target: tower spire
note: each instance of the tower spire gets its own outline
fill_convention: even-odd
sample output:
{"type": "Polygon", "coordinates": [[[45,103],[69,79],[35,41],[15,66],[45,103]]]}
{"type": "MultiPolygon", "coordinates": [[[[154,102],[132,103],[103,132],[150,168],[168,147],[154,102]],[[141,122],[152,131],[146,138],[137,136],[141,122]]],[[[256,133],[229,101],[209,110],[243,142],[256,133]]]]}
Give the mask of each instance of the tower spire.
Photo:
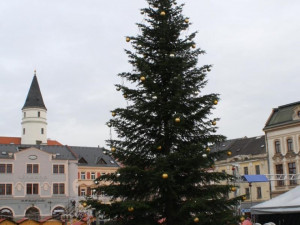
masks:
{"type": "Polygon", "coordinates": [[[37,78],[36,74],[36,70],[34,71],[34,75],[28,94],[24,105],[22,109],[22,110],[26,108],[42,108],[46,110],[48,110],[47,109],[44,103],[40,89],[37,78]]]}

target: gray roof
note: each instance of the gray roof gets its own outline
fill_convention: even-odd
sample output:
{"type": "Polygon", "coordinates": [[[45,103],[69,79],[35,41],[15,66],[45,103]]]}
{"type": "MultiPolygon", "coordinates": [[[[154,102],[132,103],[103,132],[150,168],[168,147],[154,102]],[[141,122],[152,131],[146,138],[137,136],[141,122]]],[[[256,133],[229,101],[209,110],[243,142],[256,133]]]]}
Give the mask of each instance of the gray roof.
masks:
{"type": "Polygon", "coordinates": [[[29,91],[24,105],[22,109],[35,107],[39,108],[43,108],[43,109],[47,110],[44,103],[42,96],[37,79],[36,75],[34,75],[29,91]]]}
{"type": "Polygon", "coordinates": [[[300,120],[294,120],[293,118],[294,112],[295,114],[294,109],[299,106],[300,108],[300,102],[296,102],[285,105],[279,106],[278,108],[274,108],[264,128],[264,130],[270,128],[277,127],[282,125],[286,125],[294,123],[300,122],[300,120]]]}
{"type": "Polygon", "coordinates": [[[0,144],[0,159],[7,158],[7,159],[11,158],[10,153],[16,153],[25,149],[32,147],[37,148],[50,154],[55,155],[54,159],[59,160],[78,160],[78,166],[99,167],[119,167],[116,161],[108,154],[103,154],[110,151],[103,149],[105,148],[94,147],[90,147],[70,146],[64,145],[66,146],[50,145],[26,145],[4,144],[0,144]],[[81,161],[85,161],[87,163],[80,163],[81,161]],[[84,160],[80,160],[83,158],[84,160]]]}
{"type": "Polygon", "coordinates": [[[44,145],[25,145],[5,144],[0,144],[0,158],[10,158],[9,153],[16,153],[25,149],[32,147],[39,149],[48,153],[51,154],[55,155],[55,159],[60,160],[77,160],[76,155],[71,152],[68,148],[68,146],[60,146],[52,145],[54,146],[44,145]]]}
{"type": "Polygon", "coordinates": [[[237,139],[233,139],[222,142],[212,147],[212,152],[229,151],[231,152],[231,156],[227,156],[227,154],[222,155],[221,160],[227,158],[233,157],[239,155],[256,155],[266,153],[265,138],[264,134],[263,136],[253,137],[250,138],[246,137],[237,139]]]}
{"type": "Polygon", "coordinates": [[[77,155],[79,160],[79,164],[78,163],[79,166],[102,167],[119,167],[119,166],[115,160],[108,154],[104,154],[105,152],[107,153],[110,151],[103,149],[105,148],[93,147],[84,147],[74,146],[70,146],[70,147],[77,155]],[[85,160],[87,163],[83,163],[85,160]]]}

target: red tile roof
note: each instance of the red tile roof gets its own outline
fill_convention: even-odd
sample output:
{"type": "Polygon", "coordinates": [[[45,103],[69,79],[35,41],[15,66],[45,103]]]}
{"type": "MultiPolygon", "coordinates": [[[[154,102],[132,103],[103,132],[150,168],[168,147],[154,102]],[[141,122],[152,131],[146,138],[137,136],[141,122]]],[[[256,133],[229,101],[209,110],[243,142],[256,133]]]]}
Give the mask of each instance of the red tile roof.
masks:
{"type": "MultiPolygon", "coordinates": [[[[21,144],[21,138],[19,137],[1,137],[0,135],[0,144],[21,144]]],[[[52,145],[50,146],[57,145],[62,146],[62,144],[55,140],[47,140],[47,145],[52,145]]]]}
{"type": "Polygon", "coordinates": [[[25,217],[15,222],[17,223],[18,224],[19,224],[29,219],[25,217]]]}

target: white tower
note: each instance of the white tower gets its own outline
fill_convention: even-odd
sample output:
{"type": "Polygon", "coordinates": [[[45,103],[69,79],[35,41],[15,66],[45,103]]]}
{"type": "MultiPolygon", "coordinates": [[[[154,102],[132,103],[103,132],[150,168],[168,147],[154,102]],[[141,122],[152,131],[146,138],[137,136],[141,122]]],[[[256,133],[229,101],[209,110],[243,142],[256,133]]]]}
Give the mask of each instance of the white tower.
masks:
{"type": "Polygon", "coordinates": [[[35,73],[27,96],[27,97],[24,105],[22,109],[23,116],[22,117],[22,129],[21,144],[28,144],[32,145],[41,144],[47,144],[47,110],[44,103],[37,79],[36,75],[35,73]]]}

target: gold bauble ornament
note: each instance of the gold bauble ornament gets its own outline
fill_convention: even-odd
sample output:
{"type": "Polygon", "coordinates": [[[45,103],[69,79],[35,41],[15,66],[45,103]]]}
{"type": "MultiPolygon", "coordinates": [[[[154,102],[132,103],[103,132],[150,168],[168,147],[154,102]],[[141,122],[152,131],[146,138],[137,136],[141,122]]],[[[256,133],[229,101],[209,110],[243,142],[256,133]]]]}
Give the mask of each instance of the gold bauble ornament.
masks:
{"type": "Polygon", "coordinates": [[[128,207],[128,211],[131,212],[135,211],[134,210],[134,208],[132,207],[128,207]]]}
{"type": "Polygon", "coordinates": [[[232,155],[232,152],[231,151],[227,151],[227,155],[230,156],[232,155]]]}
{"type": "Polygon", "coordinates": [[[209,68],[206,70],[209,72],[212,70],[209,68]]]}
{"type": "Polygon", "coordinates": [[[127,94],[125,94],[122,96],[126,99],[128,97],[127,94]]]}
{"type": "Polygon", "coordinates": [[[168,175],[169,174],[166,173],[162,174],[162,178],[165,179],[169,178],[168,177],[168,175]]]}
{"type": "Polygon", "coordinates": [[[114,152],[116,151],[116,148],[115,147],[111,147],[111,151],[114,152]]]}
{"type": "Polygon", "coordinates": [[[126,37],[126,42],[130,42],[131,39],[128,37],[126,37]]]}
{"type": "Polygon", "coordinates": [[[196,48],[196,44],[194,44],[193,43],[192,48],[196,48]]]}
{"type": "Polygon", "coordinates": [[[177,123],[181,123],[179,122],[181,121],[179,117],[177,117],[176,119],[175,117],[175,122],[177,123]]]}
{"type": "Polygon", "coordinates": [[[234,191],[232,192],[236,191],[236,187],[231,187],[231,191],[234,191]]]}
{"type": "Polygon", "coordinates": [[[216,120],[212,121],[212,125],[216,125],[216,121],[214,121],[216,120]]]}
{"type": "Polygon", "coordinates": [[[162,148],[162,146],[158,146],[157,149],[157,150],[161,150],[162,148]]]}
{"type": "Polygon", "coordinates": [[[88,205],[86,204],[88,203],[84,202],[82,203],[83,207],[86,207],[88,205]]]}
{"type": "Polygon", "coordinates": [[[213,104],[214,102],[214,105],[216,105],[218,104],[218,100],[214,100],[213,104]]]}
{"type": "Polygon", "coordinates": [[[247,199],[246,196],[243,196],[242,199],[244,201],[247,199]]]}
{"type": "Polygon", "coordinates": [[[145,76],[141,76],[140,79],[141,81],[145,81],[146,80],[145,76]]]}
{"type": "Polygon", "coordinates": [[[163,11],[161,11],[160,14],[161,16],[165,16],[167,14],[163,11]]]}
{"type": "Polygon", "coordinates": [[[207,152],[210,152],[211,149],[208,147],[206,149],[207,152]]]}
{"type": "Polygon", "coordinates": [[[117,87],[116,90],[119,91],[122,89],[119,87],[117,87]]]}
{"type": "Polygon", "coordinates": [[[189,19],[186,18],[184,21],[185,23],[189,23],[189,19]]]}
{"type": "Polygon", "coordinates": [[[116,116],[116,112],[112,112],[112,115],[113,117],[116,116]]]}
{"type": "Polygon", "coordinates": [[[242,222],[246,219],[243,217],[241,217],[240,220],[242,222]]]}
{"type": "Polygon", "coordinates": [[[198,223],[199,222],[199,218],[197,217],[195,217],[194,220],[195,223],[198,223]]]}

